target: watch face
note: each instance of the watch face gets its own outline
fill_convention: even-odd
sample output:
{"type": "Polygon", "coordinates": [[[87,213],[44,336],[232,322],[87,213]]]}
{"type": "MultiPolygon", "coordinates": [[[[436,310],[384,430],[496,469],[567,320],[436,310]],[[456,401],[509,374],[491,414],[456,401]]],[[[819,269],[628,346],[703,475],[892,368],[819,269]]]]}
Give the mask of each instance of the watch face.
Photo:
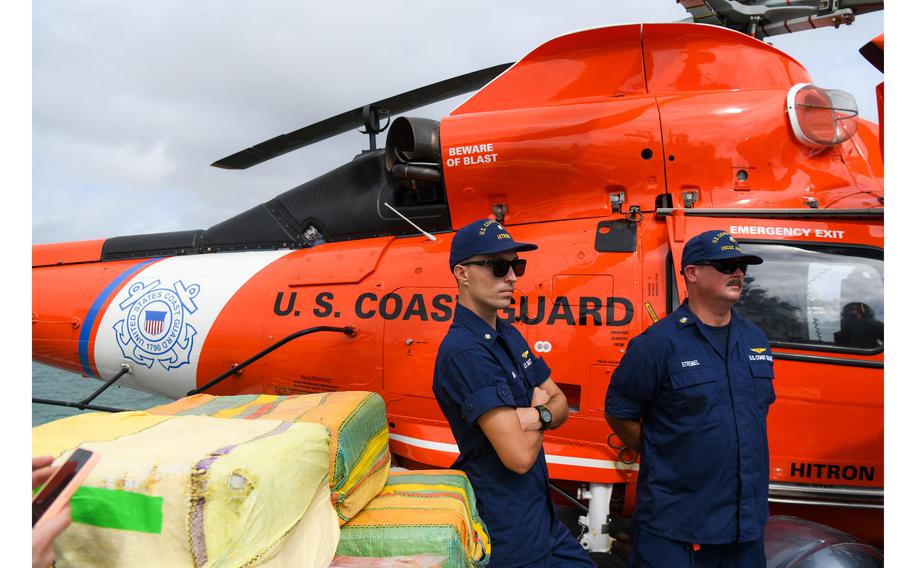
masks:
{"type": "Polygon", "coordinates": [[[552,416],[549,410],[545,407],[539,407],[538,409],[540,414],[540,418],[542,423],[549,424],[552,420],[552,416]]]}

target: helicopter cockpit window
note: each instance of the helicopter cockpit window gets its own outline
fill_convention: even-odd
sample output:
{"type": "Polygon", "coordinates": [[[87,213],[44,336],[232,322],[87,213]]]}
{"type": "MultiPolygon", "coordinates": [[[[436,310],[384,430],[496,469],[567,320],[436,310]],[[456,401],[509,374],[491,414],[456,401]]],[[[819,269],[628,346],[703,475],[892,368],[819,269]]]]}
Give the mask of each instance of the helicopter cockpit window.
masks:
{"type": "Polygon", "coordinates": [[[875,352],[882,350],[884,337],[883,259],[881,250],[875,249],[782,244],[749,243],[749,251],[762,257],[764,264],[749,267],[741,300],[735,307],[737,312],[760,327],[774,345],[812,349],[875,352]]]}

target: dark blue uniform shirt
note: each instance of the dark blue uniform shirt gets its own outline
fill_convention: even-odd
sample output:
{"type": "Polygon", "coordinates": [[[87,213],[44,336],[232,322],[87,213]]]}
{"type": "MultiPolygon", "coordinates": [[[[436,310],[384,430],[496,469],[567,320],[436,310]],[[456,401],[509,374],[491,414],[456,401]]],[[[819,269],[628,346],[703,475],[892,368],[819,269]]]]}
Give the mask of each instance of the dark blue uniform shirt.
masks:
{"type": "Polygon", "coordinates": [[[540,451],[532,468],[526,474],[518,474],[505,467],[477,422],[480,416],[496,407],[529,407],[533,389],[550,377],[550,370],[544,360],[534,356],[521,334],[510,324],[497,318],[495,330],[466,307],[456,305],[453,321],[439,348],[434,372],[433,389],[437,400],[452,430],[460,451],[453,467],[464,471],[471,481],[477,500],[478,510],[491,535],[491,567],[522,566],[546,556],[552,548],[552,535],[559,525],[548,492],[548,476],[544,452],[540,451]]]}
{"type": "Polygon", "coordinates": [[[614,418],[643,421],[643,439],[635,515],[636,525],[661,537],[690,543],[715,544],[752,541],[761,538],[768,511],[769,462],[765,418],[774,399],[772,357],[767,338],[757,326],[733,313],[726,347],[709,330],[692,312],[686,302],[670,315],[655,324],[630,342],[626,353],[612,377],[605,400],[605,413],[614,418]]]}

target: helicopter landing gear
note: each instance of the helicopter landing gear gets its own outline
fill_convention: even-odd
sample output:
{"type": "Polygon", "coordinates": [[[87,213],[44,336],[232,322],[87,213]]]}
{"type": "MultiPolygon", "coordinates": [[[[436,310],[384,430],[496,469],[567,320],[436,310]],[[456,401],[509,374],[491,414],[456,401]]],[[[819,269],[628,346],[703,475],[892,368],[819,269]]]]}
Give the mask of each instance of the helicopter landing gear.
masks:
{"type": "Polygon", "coordinates": [[[624,494],[623,485],[616,486],[612,484],[592,483],[588,486],[578,487],[577,495],[579,499],[588,501],[587,515],[577,517],[581,530],[578,538],[579,542],[599,568],[626,568],[628,561],[629,534],[628,520],[618,515],[610,515],[611,502],[616,501],[613,505],[621,504],[624,494]]]}
{"type": "Polygon", "coordinates": [[[589,552],[609,552],[613,539],[608,533],[608,523],[609,509],[613,488],[613,484],[591,483],[588,489],[581,487],[578,491],[578,498],[589,501],[588,515],[579,517],[579,522],[585,529],[579,541],[583,548],[589,552]]]}

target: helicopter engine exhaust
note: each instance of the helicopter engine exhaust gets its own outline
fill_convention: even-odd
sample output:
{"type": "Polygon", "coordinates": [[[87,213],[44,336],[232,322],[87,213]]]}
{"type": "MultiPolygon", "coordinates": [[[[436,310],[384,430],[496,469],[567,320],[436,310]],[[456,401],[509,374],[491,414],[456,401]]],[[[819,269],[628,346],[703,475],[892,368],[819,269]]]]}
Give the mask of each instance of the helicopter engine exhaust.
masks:
{"type": "Polygon", "coordinates": [[[431,119],[421,118],[399,117],[390,126],[386,141],[385,158],[386,169],[397,177],[402,178],[435,182],[441,182],[442,178],[440,167],[441,161],[439,131],[439,122],[431,119]]]}
{"type": "Polygon", "coordinates": [[[397,164],[392,167],[391,172],[395,177],[407,179],[421,180],[433,182],[441,182],[441,173],[437,168],[431,167],[408,164],[397,164]]]}

